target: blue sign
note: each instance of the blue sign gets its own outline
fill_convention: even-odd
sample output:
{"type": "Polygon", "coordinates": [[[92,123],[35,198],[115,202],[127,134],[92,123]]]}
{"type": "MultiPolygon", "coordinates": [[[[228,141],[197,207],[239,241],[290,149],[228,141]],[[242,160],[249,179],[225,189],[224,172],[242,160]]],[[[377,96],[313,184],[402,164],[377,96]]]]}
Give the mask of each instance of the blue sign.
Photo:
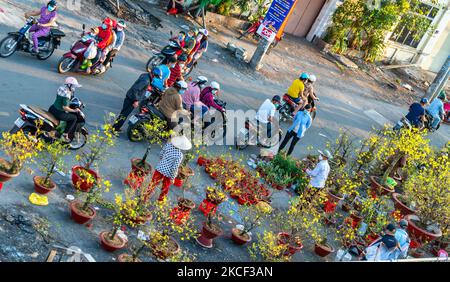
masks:
{"type": "Polygon", "coordinates": [[[296,0],[274,0],[271,5],[266,15],[263,23],[266,27],[271,29],[277,33],[288,16],[291,10],[296,2],[296,0]]]}

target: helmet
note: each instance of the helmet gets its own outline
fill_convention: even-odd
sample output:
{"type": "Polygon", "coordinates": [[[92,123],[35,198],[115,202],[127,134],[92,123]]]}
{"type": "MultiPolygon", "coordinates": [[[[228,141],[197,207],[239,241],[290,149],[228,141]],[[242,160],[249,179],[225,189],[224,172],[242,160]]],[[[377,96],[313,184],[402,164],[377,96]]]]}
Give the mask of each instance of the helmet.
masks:
{"type": "Polygon", "coordinates": [[[317,81],[317,77],[314,75],[310,75],[309,78],[310,81],[313,82],[317,81]]]}
{"type": "Polygon", "coordinates": [[[200,28],[199,33],[205,35],[203,36],[208,36],[209,33],[207,29],[201,29],[200,28]]]}
{"type": "Polygon", "coordinates": [[[175,87],[179,89],[186,89],[188,88],[188,84],[184,81],[179,81],[175,83],[175,87]]]}
{"type": "Polygon", "coordinates": [[[438,98],[442,100],[446,100],[446,95],[444,91],[442,90],[438,96],[438,98]]]}
{"type": "Polygon", "coordinates": [[[300,79],[305,80],[309,79],[310,77],[307,73],[303,73],[300,75],[300,79]]]}
{"type": "Polygon", "coordinates": [[[114,25],[114,21],[110,18],[108,17],[104,19],[103,24],[105,24],[110,27],[113,27],[114,25]]]}
{"type": "Polygon", "coordinates": [[[54,0],[52,0],[48,2],[47,5],[48,6],[53,6],[53,7],[57,6],[57,2],[54,0]]]}
{"type": "Polygon", "coordinates": [[[117,25],[117,27],[125,28],[127,27],[126,23],[123,19],[119,19],[121,20],[118,20],[117,25]]]}
{"type": "Polygon", "coordinates": [[[83,86],[79,84],[76,78],[72,77],[68,77],[67,79],[66,77],[65,84],[67,85],[71,85],[75,87],[75,88],[79,88],[83,86]]]}
{"type": "Polygon", "coordinates": [[[401,219],[399,223],[399,226],[403,228],[409,227],[408,226],[408,221],[404,219],[401,219]]]}
{"type": "Polygon", "coordinates": [[[281,97],[279,95],[275,95],[274,97],[273,95],[272,101],[280,102],[281,101],[281,97]]]}
{"type": "Polygon", "coordinates": [[[157,78],[161,79],[163,74],[161,69],[157,67],[155,67],[152,71],[153,76],[157,78]]]}
{"type": "Polygon", "coordinates": [[[178,57],[178,61],[182,62],[186,62],[188,59],[187,55],[185,54],[183,54],[178,57]]]}
{"type": "Polygon", "coordinates": [[[220,90],[220,84],[218,82],[214,81],[212,81],[210,85],[212,89],[220,90]]]}
{"type": "Polygon", "coordinates": [[[420,103],[427,104],[428,104],[429,100],[426,98],[422,98],[420,102],[420,103]]]}
{"type": "Polygon", "coordinates": [[[204,76],[198,76],[197,79],[198,84],[202,85],[207,83],[208,81],[208,79],[204,76]]]}

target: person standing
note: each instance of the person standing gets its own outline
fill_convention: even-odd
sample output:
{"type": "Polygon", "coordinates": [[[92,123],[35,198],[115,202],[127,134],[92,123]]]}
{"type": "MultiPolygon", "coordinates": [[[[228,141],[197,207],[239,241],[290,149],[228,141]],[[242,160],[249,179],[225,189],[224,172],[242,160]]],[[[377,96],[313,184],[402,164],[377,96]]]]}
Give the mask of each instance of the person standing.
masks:
{"type": "Polygon", "coordinates": [[[160,195],[157,201],[164,201],[168,194],[170,186],[178,175],[178,171],[183,159],[183,151],[187,151],[192,148],[192,144],[186,136],[182,135],[183,136],[178,136],[172,137],[170,141],[165,145],[160,153],[160,160],[158,164],[152,177],[152,180],[147,190],[144,200],[147,201],[152,194],[157,185],[162,181],[162,187],[160,195]]]}
{"type": "Polygon", "coordinates": [[[446,95],[444,91],[441,91],[437,98],[433,100],[427,109],[431,116],[433,117],[432,126],[433,129],[437,129],[437,128],[440,123],[442,119],[443,121],[445,114],[444,105],[443,103],[446,99],[446,95]]]}
{"type": "Polygon", "coordinates": [[[284,149],[288,142],[293,139],[288,150],[287,155],[291,155],[295,147],[298,142],[304,135],[307,129],[309,129],[312,123],[312,119],[310,113],[312,109],[311,105],[307,104],[302,112],[300,111],[295,115],[293,123],[287,132],[283,141],[280,146],[280,151],[284,149]]]}
{"type": "Polygon", "coordinates": [[[261,127],[266,130],[267,138],[271,139],[272,135],[272,124],[277,118],[277,108],[280,104],[282,98],[278,95],[274,95],[271,100],[267,99],[264,102],[260,107],[255,117],[258,124],[258,130],[262,130],[259,128],[261,127]]]}
{"type": "Polygon", "coordinates": [[[124,100],[121,112],[120,113],[113,126],[113,127],[116,132],[120,132],[123,125],[128,117],[133,111],[134,109],[138,107],[140,102],[145,96],[147,90],[151,83],[152,79],[150,73],[142,73],[139,77],[128,91],[124,100]]]}
{"type": "Polygon", "coordinates": [[[183,3],[184,5],[184,0],[170,0],[167,7],[166,14],[169,15],[171,14],[177,17],[177,15],[183,13],[184,9],[183,3]]]}
{"type": "Polygon", "coordinates": [[[328,150],[322,151],[318,150],[319,154],[319,162],[313,170],[307,169],[306,172],[310,177],[309,187],[311,187],[309,193],[309,201],[319,192],[319,190],[324,188],[330,172],[330,166],[328,162],[329,159],[332,159],[332,153],[328,150]]]}
{"type": "Polygon", "coordinates": [[[31,53],[35,55],[39,53],[39,38],[47,36],[50,32],[52,26],[54,26],[58,16],[57,11],[56,13],[57,7],[57,2],[54,0],[48,2],[46,6],[43,7],[39,10],[32,11],[24,15],[27,19],[32,16],[40,16],[36,24],[31,27],[29,31],[32,35],[33,47],[31,53]]]}

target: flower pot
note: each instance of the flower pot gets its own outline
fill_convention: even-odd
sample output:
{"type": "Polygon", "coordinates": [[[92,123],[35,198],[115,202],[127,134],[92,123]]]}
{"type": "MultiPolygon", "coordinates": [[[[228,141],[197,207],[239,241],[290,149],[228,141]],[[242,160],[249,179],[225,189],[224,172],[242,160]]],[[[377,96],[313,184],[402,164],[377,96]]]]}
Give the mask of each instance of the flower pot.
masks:
{"type": "Polygon", "coordinates": [[[250,235],[246,233],[242,235],[241,234],[241,230],[237,229],[238,228],[233,228],[232,231],[232,235],[231,237],[233,242],[238,245],[243,245],[250,242],[252,239],[251,235],[250,235]]]}
{"type": "MultiPolygon", "coordinates": [[[[2,183],[7,182],[16,177],[20,175],[20,172],[19,172],[15,174],[10,174],[1,170],[0,171],[0,182],[2,183]]],[[[0,157],[0,162],[2,163],[6,163],[7,161],[1,158],[0,157]]]]}
{"type": "Polygon", "coordinates": [[[223,232],[221,228],[213,224],[212,228],[206,225],[208,224],[204,223],[203,224],[201,234],[196,240],[200,245],[206,248],[212,248],[213,246],[213,239],[221,235],[223,232]]]}
{"type": "Polygon", "coordinates": [[[352,211],[350,214],[350,216],[352,220],[352,227],[355,228],[356,228],[363,219],[363,217],[359,215],[359,213],[355,211],[352,211]]]}
{"type": "Polygon", "coordinates": [[[85,179],[84,179],[77,173],[82,170],[83,170],[92,175],[95,179],[99,180],[99,176],[98,175],[95,171],[91,170],[87,170],[84,168],[80,166],[76,166],[72,167],[72,183],[75,188],[84,192],[87,192],[93,187],[94,183],[89,182],[85,179]]]}
{"type": "Polygon", "coordinates": [[[50,179],[49,179],[51,183],[51,187],[46,187],[40,184],[39,182],[44,179],[42,178],[44,177],[36,176],[32,178],[33,179],[35,191],[40,194],[47,194],[52,191],[56,188],[56,184],[50,179]]]}
{"type": "Polygon", "coordinates": [[[175,178],[174,181],[174,186],[178,187],[182,187],[183,185],[183,180],[179,178],[175,178]]]}
{"type": "Polygon", "coordinates": [[[179,253],[181,249],[177,241],[170,237],[168,242],[163,244],[159,243],[152,243],[150,244],[150,248],[152,255],[161,260],[167,260],[167,259],[172,257],[179,253]],[[162,249],[161,246],[165,246],[162,249]]]}
{"type": "Polygon", "coordinates": [[[84,224],[93,219],[96,215],[96,210],[93,208],[89,206],[87,212],[81,210],[81,208],[83,204],[77,201],[74,201],[70,203],[71,216],[74,221],[80,224],[84,224]]]}
{"type": "Polygon", "coordinates": [[[423,258],[425,255],[425,251],[424,251],[420,249],[412,249],[410,254],[412,254],[410,255],[416,258],[423,258]]]}
{"type": "Polygon", "coordinates": [[[134,158],[132,159],[131,160],[131,164],[132,172],[135,174],[140,174],[141,176],[145,176],[151,173],[152,169],[152,166],[147,162],[145,162],[145,168],[138,166],[137,165],[143,160],[139,158],[134,158]]]}
{"type": "Polygon", "coordinates": [[[344,199],[345,198],[341,195],[337,195],[333,194],[333,192],[331,190],[327,189],[327,198],[331,201],[335,203],[336,203],[344,199]]]}
{"type": "Polygon", "coordinates": [[[118,261],[121,262],[141,262],[141,259],[140,261],[137,257],[135,261],[132,260],[132,255],[124,254],[122,254],[118,256],[118,261]]]}
{"type": "Polygon", "coordinates": [[[326,217],[324,219],[325,224],[329,226],[335,225],[337,222],[338,221],[334,218],[330,218],[326,217]]]}
{"type": "Polygon", "coordinates": [[[290,239],[291,235],[289,233],[283,232],[281,232],[277,234],[278,242],[279,245],[288,244],[288,248],[285,254],[284,255],[288,256],[292,256],[293,255],[301,250],[302,250],[303,246],[302,242],[297,241],[295,244],[291,244],[290,239]]]}
{"type": "Polygon", "coordinates": [[[374,176],[370,176],[370,178],[371,188],[373,192],[380,196],[395,192],[395,189],[393,188],[387,188],[382,185],[377,181],[378,177],[374,176]]]}
{"type": "Polygon", "coordinates": [[[134,217],[132,217],[129,215],[124,211],[121,212],[121,213],[124,218],[136,225],[142,225],[146,223],[152,219],[152,215],[150,213],[146,215],[138,215],[134,217]]]}
{"type": "Polygon", "coordinates": [[[415,210],[414,210],[410,208],[402,202],[400,198],[401,194],[395,193],[393,193],[392,196],[396,210],[399,210],[402,216],[405,216],[411,214],[415,214],[415,210]]]}
{"type": "Polygon", "coordinates": [[[109,252],[113,252],[118,250],[124,248],[127,242],[116,234],[113,240],[110,239],[110,232],[108,231],[104,231],[99,234],[101,245],[103,249],[109,252]]]}
{"type": "Polygon", "coordinates": [[[335,250],[335,249],[327,244],[323,245],[315,243],[314,251],[318,256],[323,257],[324,257],[336,251],[335,250]]]}
{"type": "Polygon", "coordinates": [[[184,211],[188,211],[194,209],[196,205],[195,204],[192,200],[187,199],[183,198],[179,198],[178,201],[178,206],[184,211]]]}
{"type": "Polygon", "coordinates": [[[416,238],[421,242],[430,242],[437,239],[442,236],[442,232],[440,229],[436,230],[436,229],[432,232],[426,230],[420,227],[416,224],[416,222],[420,222],[420,218],[416,215],[407,215],[403,218],[408,221],[408,229],[411,235],[413,235],[412,237],[416,238]]]}
{"type": "Polygon", "coordinates": [[[210,162],[205,158],[200,156],[199,158],[198,156],[197,163],[199,166],[204,166],[210,162]]]}

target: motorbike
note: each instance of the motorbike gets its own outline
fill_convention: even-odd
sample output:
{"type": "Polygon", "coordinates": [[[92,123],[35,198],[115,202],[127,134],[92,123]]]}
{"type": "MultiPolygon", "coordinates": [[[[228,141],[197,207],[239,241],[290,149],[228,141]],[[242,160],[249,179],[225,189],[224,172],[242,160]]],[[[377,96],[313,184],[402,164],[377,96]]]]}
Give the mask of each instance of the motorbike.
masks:
{"type": "Polygon", "coordinates": [[[393,128],[393,130],[398,132],[402,129],[412,130],[413,127],[415,127],[422,131],[426,130],[431,133],[439,129],[442,122],[438,125],[436,129],[432,127],[433,122],[434,118],[428,111],[429,110],[425,110],[425,117],[417,126],[413,126],[409,120],[405,117],[402,117],[400,121],[399,120],[393,128]]]}
{"type": "Polygon", "coordinates": [[[238,38],[239,39],[243,39],[241,38],[248,36],[246,35],[252,34],[252,35],[255,40],[259,40],[260,37],[259,36],[257,33],[257,31],[264,20],[264,17],[261,17],[260,19],[249,26],[238,38]]]}
{"type": "MultiPolygon", "coordinates": [[[[245,127],[240,130],[235,140],[235,146],[237,150],[243,150],[247,148],[251,143],[254,143],[259,147],[267,148],[271,148],[273,146],[265,145],[260,139],[258,135],[258,123],[255,118],[254,120],[246,120],[245,125],[245,127]],[[257,138],[256,142],[253,142],[251,139],[252,136],[257,136],[257,138]]],[[[281,127],[278,132],[279,136],[279,137],[278,141],[281,142],[282,137],[283,133],[281,127]]]]}
{"type": "MultiPolygon", "coordinates": [[[[33,48],[33,42],[30,35],[29,31],[33,25],[38,23],[34,17],[29,17],[26,22],[25,26],[24,26],[17,32],[9,32],[7,37],[4,38],[0,43],[0,57],[6,58],[12,55],[17,51],[22,51],[27,53],[31,53],[33,48]]],[[[51,28],[49,33],[47,36],[39,38],[39,51],[36,57],[40,60],[47,60],[61,44],[61,38],[65,37],[65,33],[55,27],[51,28]]]]}
{"type": "MultiPolygon", "coordinates": [[[[280,120],[283,121],[291,120],[294,118],[293,114],[294,110],[297,106],[297,105],[289,95],[285,94],[284,93],[279,110],[280,116],[280,120]]],[[[316,102],[320,100],[313,100],[312,98],[308,97],[308,103],[312,105],[311,116],[311,117],[313,121],[316,117],[317,113],[317,107],[316,102]]],[[[316,93],[315,96],[317,97],[316,93]]]]}
{"type": "Polygon", "coordinates": [[[403,128],[406,129],[411,130],[413,127],[410,121],[405,117],[405,116],[401,118],[401,120],[396,123],[396,124],[393,128],[394,131],[401,131],[399,130],[403,128]]]}
{"type": "MultiPolygon", "coordinates": [[[[141,129],[143,125],[155,119],[166,120],[165,116],[161,113],[151,101],[152,100],[147,99],[142,102],[138,113],[130,117],[128,124],[129,124],[127,132],[128,139],[132,142],[140,142],[143,140],[144,136],[141,129]]],[[[225,138],[226,132],[226,128],[227,122],[226,111],[222,113],[223,127],[223,135],[225,138]]],[[[216,102],[219,105],[224,108],[226,107],[226,103],[222,101],[217,99],[216,102]]],[[[194,119],[192,114],[191,117],[192,128],[194,128],[194,119]]],[[[204,124],[202,129],[205,130],[210,124],[204,124]]],[[[211,124],[214,124],[215,119],[214,116],[211,120],[211,124]]],[[[215,139],[215,131],[213,131],[211,137],[215,139]]],[[[169,128],[166,129],[169,130],[169,128]]]]}
{"type": "Polygon", "coordinates": [[[85,26],[83,23],[82,29],[83,29],[80,40],[73,43],[69,52],[65,53],[58,63],[57,69],[59,73],[66,73],[70,71],[81,72],[89,74],[97,75],[105,73],[108,69],[112,67],[112,63],[114,58],[117,53],[117,50],[113,50],[108,53],[104,62],[99,59],[93,64],[92,60],[99,56],[97,48],[97,45],[100,40],[97,36],[85,32],[85,26]]]}
{"type": "Polygon", "coordinates": [[[146,65],[146,68],[148,72],[152,72],[150,71],[155,67],[160,65],[166,63],[169,57],[175,56],[183,49],[178,41],[174,39],[169,40],[169,45],[165,46],[161,51],[161,52],[154,54],[148,61],[146,65]]]}
{"type": "MultiPolygon", "coordinates": [[[[42,126],[40,126],[40,130],[42,133],[37,136],[47,142],[51,143],[58,139],[58,136],[62,135],[67,125],[65,121],[60,121],[54,117],[51,113],[36,106],[29,106],[24,104],[20,104],[20,111],[19,109],[20,116],[14,123],[14,127],[10,130],[10,134],[14,134],[21,130],[27,134],[34,135],[38,132],[37,124],[42,122],[42,126]]],[[[81,111],[77,113],[77,121],[74,132],[69,138],[72,140],[68,145],[70,150],[77,150],[83,147],[86,143],[89,135],[88,130],[84,127],[86,118],[84,113],[81,111]]],[[[70,102],[69,107],[73,109],[83,109],[84,105],[78,98],[73,97],[70,102]]]]}

